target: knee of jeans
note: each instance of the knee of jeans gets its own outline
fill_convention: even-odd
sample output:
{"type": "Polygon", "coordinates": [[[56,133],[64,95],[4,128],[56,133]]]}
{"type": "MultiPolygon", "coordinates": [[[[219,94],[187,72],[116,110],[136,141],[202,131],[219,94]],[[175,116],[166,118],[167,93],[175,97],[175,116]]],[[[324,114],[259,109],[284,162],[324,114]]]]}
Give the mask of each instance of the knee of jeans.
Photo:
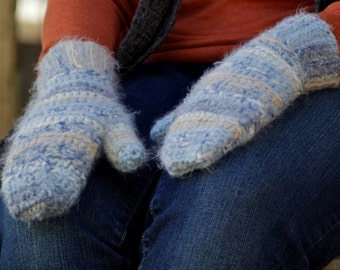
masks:
{"type": "Polygon", "coordinates": [[[109,252],[104,248],[100,249],[98,247],[87,245],[83,245],[80,243],[74,243],[70,245],[60,242],[56,239],[52,239],[48,242],[47,238],[45,243],[31,241],[29,242],[15,243],[15,241],[5,241],[0,254],[0,269],[13,270],[42,269],[40,270],[51,269],[62,269],[66,270],[85,269],[110,269],[116,266],[120,269],[127,269],[129,264],[128,260],[117,253],[109,252]]]}
{"type": "MultiPolygon", "coordinates": [[[[284,219],[281,207],[284,207],[282,196],[290,196],[281,192],[273,183],[268,183],[259,179],[246,179],[241,177],[232,179],[222,174],[214,173],[206,173],[204,174],[197,174],[189,179],[162,179],[156,191],[150,206],[151,222],[151,235],[166,229],[173,230],[174,227],[179,233],[191,235],[208,234],[212,236],[220,237],[219,232],[228,231],[232,228],[236,230],[242,230],[242,225],[244,228],[261,227],[262,232],[265,230],[270,231],[275,226],[275,221],[284,219]]],[[[145,234],[150,237],[149,233],[145,234]]]]}
{"type": "MultiPolygon", "coordinates": [[[[263,239],[257,239],[262,235],[255,230],[260,227],[262,232],[267,221],[265,217],[269,215],[264,197],[260,188],[255,185],[238,185],[213,179],[198,177],[194,179],[172,179],[168,182],[160,183],[151,204],[151,212],[153,220],[143,236],[142,246],[143,256],[143,266],[157,265],[155,264],[179,266],[175,269],[180,269],[185,265],[189,269],[196,269],[209,265],[215,267],[203,269],[228,269],[222,267],[226,265],[224,254],[234,256],[233,250],[241,249],[246,250],[243,239],[261,246],[263,239]],[[172,258],[171,262],[163,258],[172,258]],[[190,268],[188,267],[190,261],[190,268]]],[[[249,255],[250,252],[243,251],[249,255]]],[[[248,256],[252,261],[252,256],[248,256]]],[[[246,256],[242,259],[246,260],[246,256]]]]}
{"type": "Polygon", "coordinates": [[[181,179],[177,180],[171,179],[173,182],[170,186],[170,188],[166,187],[161,192],[153,201],[153,213],[156,214],[166,208],[171,208],[179,214],[185,214],[189,216],[195,215],[194,213],[202,218],[205,216],[233,218],[235,215],[239,218],[243,217],[249,220],[251,216],[255,215],[258,219],[261,217],[265,219],[272,215],[278,215],[282,208],[286,207],[285,200],[289,199],[289,188],[283,183],[275,183],[273,174],[268,174],[267,179],[254,177],[229,177],[224,175],[205,173],[191,179],[181,179]],[[176,188],[172,187],[178,182],[176,188]]]}
{"type": "Polygon", "coordinates": [[[16,270],[37,269],[66,269],[64,264],[62,260],[58,261],[53,258],[54,256],[52,253],[50,254],[39,252],[31,246],[14,246],[12,242],[11,246],[9,243],[4,243],[0,255],[0,269],[16,270]]]}

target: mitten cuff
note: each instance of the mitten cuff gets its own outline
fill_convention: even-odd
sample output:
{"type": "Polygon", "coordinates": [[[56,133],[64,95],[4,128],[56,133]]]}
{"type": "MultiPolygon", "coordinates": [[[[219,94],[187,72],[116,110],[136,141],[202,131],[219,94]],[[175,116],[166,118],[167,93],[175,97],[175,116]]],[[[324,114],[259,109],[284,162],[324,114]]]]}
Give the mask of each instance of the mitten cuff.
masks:
{"type": "Polygon", "coordinates": [[[98,74],[106,77],[111,80],[115,80],[115,71],[117,67],[117,62],[113,57],[110,51],[106,48],[92,41],[70,40],[62,40],[49,50],[47,54],[42,59],[38,67],[39,76],[41,81],[47,81],[56,76],[62,74],[68,74],[74,71],[94,72],[98,74]]]}
{"type": "Polygon", "coordinates": [[[340,63],[339,50],[336,39],[331,30],[329,25],[316,14],[297,14],[297,15],[289,17],[281,22],[275,27],[259,36],[260,39],[263,38],[273,39],[277,42],[281,43],[290,50],[296,54],[305,76],[303,83],[304,85],[304,91],[322,89],[328,87],[337,87],[340,82],[340,63]]]}

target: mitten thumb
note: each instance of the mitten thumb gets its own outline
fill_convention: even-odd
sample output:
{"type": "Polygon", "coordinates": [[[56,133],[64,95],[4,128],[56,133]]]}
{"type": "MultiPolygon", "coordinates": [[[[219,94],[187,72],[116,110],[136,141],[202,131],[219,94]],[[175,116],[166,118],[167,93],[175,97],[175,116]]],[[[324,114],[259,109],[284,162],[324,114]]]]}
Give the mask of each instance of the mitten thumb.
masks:
{"type": "Polygon", "coordinates": [[[164,138],[170,127],[170,126],[174,121],[177,117],[177,110],[175,110],[166,115],[162,118],[156,121],[150,132],[150,138],[159,145],[163,144],[164,138]]]}
{"type": "Polygon", "coordinates": [[[139,168],[147,159],[147,154],[145,149],[142,143],[138,138],[134,129],[132,122],[127,114],[123,113],[120,117],[120,121],[113,121],[111,125],[108,128],[104,137],[103,145],[105,154],[117,170],[124,172],[132,172],[139,168]]]}

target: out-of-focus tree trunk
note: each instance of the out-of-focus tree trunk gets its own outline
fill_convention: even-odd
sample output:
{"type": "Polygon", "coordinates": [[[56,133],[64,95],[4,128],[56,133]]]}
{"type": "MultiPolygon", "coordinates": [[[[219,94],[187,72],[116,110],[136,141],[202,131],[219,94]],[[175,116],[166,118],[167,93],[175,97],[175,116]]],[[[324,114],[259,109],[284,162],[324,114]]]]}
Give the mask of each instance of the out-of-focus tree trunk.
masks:
{"type": "Polygon", "coordinates": [[[19,103],[18,93],[15,82],[16,66],[16,53],[15,24],[15,0],[1,0],[0,5],[0,137],[2,137],[11,129],[20,109],[19,107],[20,101],[19,103]]]}

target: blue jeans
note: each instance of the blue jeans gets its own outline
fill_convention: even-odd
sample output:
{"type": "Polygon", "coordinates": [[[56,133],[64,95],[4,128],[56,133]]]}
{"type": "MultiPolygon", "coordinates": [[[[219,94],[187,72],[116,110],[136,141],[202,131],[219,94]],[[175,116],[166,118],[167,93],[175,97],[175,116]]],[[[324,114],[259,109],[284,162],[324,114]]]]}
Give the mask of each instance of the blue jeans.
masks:
{"type": "MultiPolygon", "coordinates": [[[[301,98],[277,120],[259,134],[248,144],[233,151],[212,168],[203,172],[196,172],[186,179],[173,179],[153,161],[135,174],[122,174],[114,170],[103,156],[98,161],[78,204],[66,215],[45,221],[26,224],[11,218],[4,205],[0,203],[0,270],[59,269],[109,269],[184,270],[213,269],[320,269],[340,252],[340,212],[339,111],[340,90],[324,90],[301,98]]],[[[207,66],[203,65],[158,63],[145,65],[131,73],[123,82],[126,104],[136,112],[136,124],[147,145],[152,148],[148,135],[152,123],[179,102],[185,95],[189,86],[199,77],[207,66]]]]}

